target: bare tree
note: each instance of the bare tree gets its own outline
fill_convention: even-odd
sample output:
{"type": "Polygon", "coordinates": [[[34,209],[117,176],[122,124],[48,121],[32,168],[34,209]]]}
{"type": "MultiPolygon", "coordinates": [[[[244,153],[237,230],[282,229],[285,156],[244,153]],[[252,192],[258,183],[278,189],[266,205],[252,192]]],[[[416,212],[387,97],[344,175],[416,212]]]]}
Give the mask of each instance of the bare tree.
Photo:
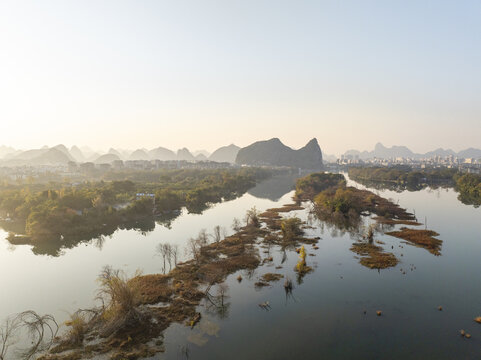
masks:
{"type": "Polygon", "coordinates": [[[196,263],[198,264],[200,260],[200,255],[201,247],[200,242],[198,238],[190,238],[187,243],[186,249],[185,250],[187,255],[188,255],[192,256],[196,263]]]}
{"type": "Polygon", "coordinates": [[[212,284],[207,288],[205,294],[206,294],[207,308],[209,310],[213,310],[220,318],[224,318],[228,315],[228,311],[230,306],[230,303],[225,302],[225,299],[229,297],[227,294],[228,290],[228,286],[224,282],[217,284],[217,290],[216,295],[211,295],[210,290],[212,284]]]}
{"type": "Polygon", "coordinates": [[[0,347],[0,360],[4,360],[8,352],[9,347],[15,343],[15,335],[19,325],[18,321],[15,316],[14,318],[7,318],[4,323],[0,330],[0,340],[1,342],[0,347]]]}
{"type": "Polygon", "coordinates": [[[259,218],[258,219],[259,214],[255,206],[251,208],[251,209],[247,211],[244,219],[246,224],[246,226],[252,226],[257,227],[260,225],[259,218]]]}
{"type": "Polygon", "coordinates": [[[203,246],[206,246],[208,243],[209,236],[206,229],[202,229],[199,231],[198,238],[201,248],[203,246]]]}
{"type": "Polygon", "coordinates": [[[217,294],[220,301],[220,305],[223,306],[224,306],[224,298],[227,296],[228,286],[226,283],[220,283],[217,288],[217,294]]]}
{"type": "Polygon", "coordinates": [[[40,315],[33,311],[25,311],[7,319],[4,324],[0,329],[0,360],[5,360],[8,353],[9,348],[16,343],[16,339],[22,334],[27,336],[27,342],[31,345],[27,348],[23,349],[17,349],[17,355],[22,359],[27,360],[31,359],[37,354],[50,348],[58,332],[59,327],[53,316],[49,315],[40,315]]]}
{"type": "Polygon", "coordinates": [[[231,228],[232,226],[232,228],[235,232],[239,232],[241,228],[241,223],[239,219],[238,218],[234,218],[233,221],[231,228]]]}
{"type": "Polygon", "coordinates": [[[177,265],[178,253],[178,248],[179,248],[178,244],[175,244],[171,246],[171,252],[173,259],[174,263],[174,267],[178,266],[177,265]]]}
{"type": "Polygon", "coordinates": [[[167,259],[169,266],[169,271],[173,270],[172,269],[172,255],[173,257],[172,250],[172,246],[169,244],[167,243],[163,246],[165,246],[165,250],[167,258],[167,259]]]}
{"type": "Polygon", "coordinates": [[[162,270],[164,273],[165,275],[166,269],[166,259],[168,251],[168,246],[165,246],[168,244],[163,244],[161,243],[157,245],[156,250],[157,254],[162,257],[163,261],[163,266],[162,270]]]}
{"type": "Polygon", "coordinates": [[[156,248],[157,255],[162,257],[163,261],[163,272],[165,273],[167,269],[166,264],[166,262],[169,266],[169,271],[172,270],[172,265],[177,266],[178,254],[178,244],[172,245],[168,243],[163,243],[165,244],[158,244],[156,248]]]}
{"type": "MultiPolygon", "coordinates": [[[[222,239],[223,235],[222,228],[218,225],[214,227],[214,229],[213,238],[215,243],[219,243],[222,239]]],[[[225,231],[224,232],[225,234],[225,231]]]]}

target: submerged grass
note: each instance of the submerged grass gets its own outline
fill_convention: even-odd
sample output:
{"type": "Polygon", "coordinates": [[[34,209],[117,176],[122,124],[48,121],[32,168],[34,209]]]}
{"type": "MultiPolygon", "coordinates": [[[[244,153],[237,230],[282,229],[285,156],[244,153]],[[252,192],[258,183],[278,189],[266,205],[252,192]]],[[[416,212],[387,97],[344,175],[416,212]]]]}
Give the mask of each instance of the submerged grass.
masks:
{"type": "Polygon", "coordinates": [[[378,223],[382,224],[391,225],[400,225],[419,226],[423,224],[413,220],[401,220],[386,218],[381,216],[372,217],[374,221],[375,219],[378,223]]]}
{"type": "Polygon", "coordinates": [[[440,252],[443,241],[434,237],[440,235],[434,231],[429,230],[414,229],[403,227],[398,231],[394,231],[385,233],[388,235],[406,240],[409,244],[424,248],[433,254],[437,256],[441,255],[441,252],[440,252]]]}
{"type": "Polygon", "coordinates": [[[383,269],[396,266],[398,263],[398,259],[391,253],[384,251],[382,247],[366,242],[359,242],[353,244],[350,250],[357,254],[361,256],[360,262],[362,265],[372,269],[383,269]]]}
{"type": "Polygon", "coordinates": [[[261,280],[265,282],[273,282],[281,280],[281,279],[285,277],[281,274],[271,273],[267,273],[263,275],[262,274],[261,280]]]}

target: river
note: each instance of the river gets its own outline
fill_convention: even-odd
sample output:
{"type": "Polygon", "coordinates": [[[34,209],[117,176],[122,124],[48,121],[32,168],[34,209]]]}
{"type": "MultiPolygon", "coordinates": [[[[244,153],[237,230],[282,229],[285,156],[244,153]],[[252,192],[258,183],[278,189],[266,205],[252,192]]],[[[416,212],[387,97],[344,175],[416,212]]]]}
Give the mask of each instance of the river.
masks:
{"type": "MultiPolygon", "coordinates": [[[[474,323],[473,318],[481,315],[481,210],[460,203],[453,189],[425,190],[414,192],[375,191],[381,196],[391,198],[410,211],[414,211],[421,222],[427,221],[428,228],[437,231],[443,241],[441,256],[435,256],[424,249],[404,244],[402,240],[379,233],[375,236],[401,260],[396,267],[379,271],[363,267],[349,249],[355,238],[315,220],[308,235],[321,237],[316,251],[309,244],[307,262],[315,269],[294,285],[292,296],[285,296],[282,280],[259,290],[253,285],[263,273],[274,272],[296,279],[293,269],[299,255],[289,250],[283,264],[283,252],[273,246],[270,254],[274,259],[272,264],[261,265],[254,273],[239,272],[229,276],[225,311],[219,312],[200,306],[203,318],[194,329],[178,324],[171,326],[165,333],[164,341],[166,352],[156,355],[155,359],[290,359],[294,358],[357,359],[473,359],[479,357],[481,348],[481,325],[474,323]],[[464,329],[472,335],[470,340],[459,337],[459,329],[464,329]],[[270,310],[262,309],[257,305],[269,301],[270,310]],[[244,279],[240,284],[236,279],[240,273],[244,279]],[[384,315],[375,316],[378,309],[384,315]]],[[[52,314],[60,321],[65,320],[70,312],[93,305],[97,286],[96,277],[104,265],[123,269],[131,275],[137,268],[146,273],[161,272],[161,262],[154,249],[161,242],[177,243],[182,250],[187,240],[197,235],[201,228],[211,232],[215,225],[223,226],[230,235],[233,217],[242,219],[247,209],[256,206],[260,211],[291,202],[293,182],[271,180],[267,183],[261,184],[239,198],[213,206],[199,215],[184,212],[167,227],[158,224],[152,232],[142,233],[131,230],[119,230],[110,237],[81,244],[75,248],[63,250],[59,256],[35,255],[29,246],[11,246],[5,239],[7,233],[0,233],[0,263],[1,279],[0,318],[28,309],[52,314]]],[[[305,220],[309,216],[307,210],[296,213],[305,220]]],[[[354,186],[363,187],[351,181],[354,186]]]]}

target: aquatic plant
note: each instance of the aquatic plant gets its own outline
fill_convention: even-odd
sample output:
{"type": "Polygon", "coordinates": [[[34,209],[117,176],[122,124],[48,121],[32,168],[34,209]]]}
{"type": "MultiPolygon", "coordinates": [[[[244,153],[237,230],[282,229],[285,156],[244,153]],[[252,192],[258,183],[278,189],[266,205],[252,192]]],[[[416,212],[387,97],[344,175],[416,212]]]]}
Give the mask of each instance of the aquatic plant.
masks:
{"type": "Polygon", "coordinates": [[[304,274],[312,270],[309,266],[306,265],[306,259],[305,261],[306,256],[306,252],[303,244],[299,250],[299,259],[297,264],[296,265],[295,270],[300,274],[304,274]]]}
{"type": "Polygon", "coordinates": [[[281,221],[281,230],[283,237],[284,241],[292,241],[296,239],[298,237],[303,234],[302,225],[302,221],[300,218],[296,217],[290,217],[292,218],[288,218],[281,221]]]}
{"type": "Polygon", "coordinates": [[[385,234],[406,240],[410,244],[415,246],[424,248],[433,254],[437,256],[441,255],[441,252],[440,252],[443,241],[434,237],[440,235],[434,231],[430,230],[425,230],[402,227],[399,231],[388,232],[385,234]]]}
{"type": "Polygon", "coordinates": [[[373,269],[383,269],[396,266],[398,263],[398,259],[392,253],[386,252],[379,246],[373,244],[369,242],[357,242],[352,245],[350,249],[353,252],[361,256],[360,263],[364,266],[373,269]]]}
{"type": "Polygon", "coordinates": [[[246,212],[245,219],[246,226],[258,227],[260,226],[259,213],[256,208],[255,206],[246,212]]]}

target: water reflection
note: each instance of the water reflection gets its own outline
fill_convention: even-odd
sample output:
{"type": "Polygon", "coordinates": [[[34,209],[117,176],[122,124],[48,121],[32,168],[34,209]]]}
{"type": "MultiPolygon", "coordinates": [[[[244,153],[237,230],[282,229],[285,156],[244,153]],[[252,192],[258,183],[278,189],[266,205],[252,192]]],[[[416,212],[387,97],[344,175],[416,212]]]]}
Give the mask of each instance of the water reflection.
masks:
{"type": "MultiPolygon", "coordinates": [[[[14,222],[1,222],[0,227],[11,233],[7,239],[12,246],[21,245],[32,245],[32,252],[36,255],[47,255],[55,257],[59,257],[63,255],[66,249],[71,249],[83,244],[92,244],[101,251],[107,238],[111,238],[116,231],[121,230],[132,230],[137,232],[143,236],[147,235],[155,230],[156,226],[159,226],[171,229],[173,222],[183,214],[187,213],[194,214],[201,214],[206,210],[210,208],[213,204],[200,204],[178,211],[166,212],[159,215],[150,216],[132,221],[128,221],[121,224],[104,224],[103,228],[99,231],[85,232],[73,235],[65,236],[58,238],[45,238],[32,242],[29,238],[21,236],[16,236],[13,234],[22,234],[26,225],[14,222]]],[[[259,199],[268,199],[276,201],[289,192],[295,187],[295,179],[298,177],[291,175],[283,175],[274,177],[260,183],[248,191],[248,193],[259,199]]],[[[222,200],[224,201],[231,201],[243,195],[244,194],[231,194],[231,196],[222,200]]]]}
{"type": "Polygon", "coordinates": [[[36,255],[47,255],[55,257],[62,256],[65,252],[66,249],[71,249],[83,244],[92,244],[101,251],[107,238],[111,238],[116,231],[121,230],[133,230],[144,236],[155,229],[156,224],[154,218],[146,218],[139,220],[126,223],[119,226],[105,224],[105,225],[101,232],[97,231],[86,234],[80,234],[71,236],[56,238],[43,238],[32,242],[27,238],[10,234],[6,239],[13,245],[32,245],[31,251],[36,255]]]}
{"type": "MultiPolygon", "coordinates": [[[[403,183],[383,181],[377,181],[353,178],[354,181],[368,188],[382,191],[387,190],[399,193],[406,191],[413,192],[417,192],[423,190],[430,192],[435,191],[437,198],[440,198],[441,190],[447,191],[450,189],[458,190],[454,181],[441,181],[438,183],[427,184],[423,183],[403,183]]],[[[457,197],[460,202],[466,205],[471,205],[476,208],[481,206],[481,196],[478,192],[464,193],[460,192],[457,197]]]]}
{"type": "Polygon", "coordinates": [[[295,185],[296,181],[299,177],[298,175],[285,175],[281,176],[275,176],[259,184],[255,187],[247,191],[249,194],[257,198],[264,199],[268,199],[272,201],[277,201],[281,198],[286,194],[295,189],[295,185]]]}
{"type": "Polygon", "coordinates": [[[231,304],[227,301],[229,298],[228,292],[229,288],[226,283],[221,283],[217,285],[216,284],[215,289],[209,289],[205,291],[206,297],[205,295],[204,303],[207,313],[213,314],[217,316],[221,319],[228,317],[229,313],[229,308],[231,304]]]}

